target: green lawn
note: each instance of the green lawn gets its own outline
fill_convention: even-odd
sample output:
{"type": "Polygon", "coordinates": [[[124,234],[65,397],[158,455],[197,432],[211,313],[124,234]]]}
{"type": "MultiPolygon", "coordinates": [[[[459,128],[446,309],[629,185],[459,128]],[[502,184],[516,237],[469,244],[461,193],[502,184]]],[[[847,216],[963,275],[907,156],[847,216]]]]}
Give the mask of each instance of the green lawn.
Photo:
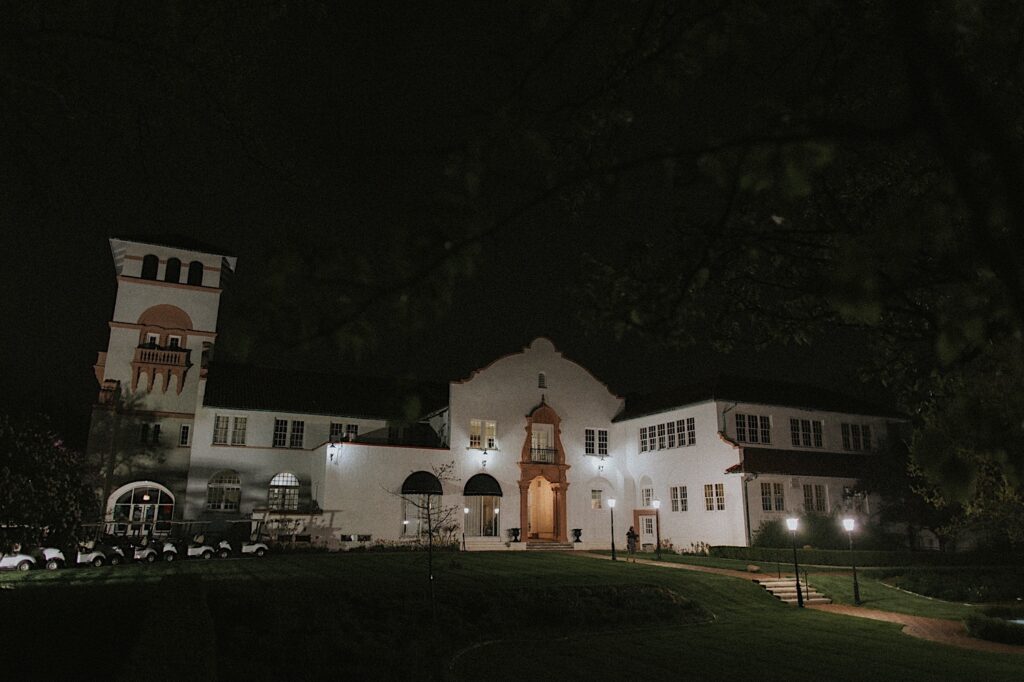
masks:
{"type": "MultiPolygon", "coordinates": [[[[110,679],[174,677],[267,680],[292,679],[549,679],[723,679],[734,675],[762,679],[954,679],[1019,680],[1024,658],[960,650],[907,637],[895,625],[794,609],[778,602],[753,583],[715,575],[553,554],[502,553],[442,554],[435,561],[436,607],[432,616],[426,594],[426,555],[398,553],[298,556],[0,575],[0,610],[5,648],[18,654],[12,659],[33,679],[72,679],[107,672],[110,679]]],[[[845,576],[824,576],[838,592],[845,576]]]]}

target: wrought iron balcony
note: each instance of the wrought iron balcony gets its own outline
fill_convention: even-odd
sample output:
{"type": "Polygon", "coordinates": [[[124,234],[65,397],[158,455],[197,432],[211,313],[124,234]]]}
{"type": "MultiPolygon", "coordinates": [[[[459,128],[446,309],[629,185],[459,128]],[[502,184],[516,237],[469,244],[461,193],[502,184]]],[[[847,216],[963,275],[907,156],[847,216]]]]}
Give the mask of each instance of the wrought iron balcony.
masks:
{"type": "Polygon", "coordinates": [[[554,463],[557,450],[552,448],[531,448],[530,453],[532,462],[545,463],[554,463]]]}

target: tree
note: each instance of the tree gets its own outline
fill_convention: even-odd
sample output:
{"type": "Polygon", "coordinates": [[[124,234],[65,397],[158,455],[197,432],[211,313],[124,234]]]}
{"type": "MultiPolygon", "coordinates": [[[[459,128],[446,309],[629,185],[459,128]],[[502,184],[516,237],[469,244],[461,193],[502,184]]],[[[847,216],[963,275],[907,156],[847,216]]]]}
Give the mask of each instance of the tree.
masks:
{"type": "Polygon", "coordinates": [[[98,508],[95,471],[82,454],[66,447],[49,426],[47,419],[42,417],[14,417],[0,414],[0,543],[5,545],[12,542],[31,544],[45,542],[59,546],[75,539],[82,521],[95,517],[98,508]]]}

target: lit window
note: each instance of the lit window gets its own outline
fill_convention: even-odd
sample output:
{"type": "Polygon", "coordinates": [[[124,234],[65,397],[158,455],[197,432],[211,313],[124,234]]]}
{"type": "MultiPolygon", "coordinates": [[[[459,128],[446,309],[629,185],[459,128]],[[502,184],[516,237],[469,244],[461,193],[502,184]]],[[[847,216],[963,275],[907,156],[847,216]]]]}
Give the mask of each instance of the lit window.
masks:
{"type": "Polygon", "coordinates": [[[474,419],[470,421],[470,440],[469,447],[473,448],[496,449],[496,422],[474,419]]]}
{"type": "Polygon", "coordinates": [[[720,511],[725,510],[724,484],[718,483],[716,484],[705,484],[704,488],[705,498],[705,509],[708,511],[720,511]]]}
{"type": "Polygon", "coordinates": [[[482,424],[480,420],[470,420],[469,448],[480,448],[482,441],[482,424]]]}
{"type": "Polygon", "coordinates": [[[598,489],[591,491],[591,505],[592,509],[598,510],[603,508],[603,490],[598,489]]]}
{"type": "Polygon", "coordinates": [[[299,489],[299,482],[296,476],[290,473],[279,473],[272,478],[268,494],[268,507],[272,510],[294,510],[298,509],[299,489]]]}

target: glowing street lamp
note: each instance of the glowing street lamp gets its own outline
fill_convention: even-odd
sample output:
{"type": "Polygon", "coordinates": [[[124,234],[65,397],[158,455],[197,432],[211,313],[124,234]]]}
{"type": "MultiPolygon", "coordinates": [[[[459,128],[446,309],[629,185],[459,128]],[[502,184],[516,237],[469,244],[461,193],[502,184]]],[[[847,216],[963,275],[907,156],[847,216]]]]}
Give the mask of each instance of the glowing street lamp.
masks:
{"type": "Polygon", "coordinates": [[[853,553],[853,548],[852,533],[855,529],[855,519],[848,517],[843,519],[842,524],[848,535],[851,554],[851,562],[853,573],[854,603],[859,606],[861,603],[855,559],[853,553]]]}
{"type": "Polygon", "coordinates": [[[611,513],[610,519],[611,525],[611,558],[613,561],[617,560],[614,539],[614,510],[616,502],[615,498],[610,498],[608,501],[609,508],[611,513]]]}
{"type": "Polygon", "coordinates": [[[469,507],[464,507],[464,519],[462,537],[463,551],[467,551],[466,538],[466,527],[468,520],[469,507]]]}
{"type": "Polygon", "coordinates": [[[788,528],[791,533],[792,541],[795,578],[798,606],[800,608],[804,607],[802,591],[800,585],[800,579],[798,562],[796,540],[796,533],[798,526],[798,518],[793,517],[785,519],[788,528]]]}
{"type": "Polygon", "coordinates": [[[660,561],[662,558],[661,554],[660,531],[660,500],[654,499],[652,503],[656,513],[656,559],[660,561]]]}

